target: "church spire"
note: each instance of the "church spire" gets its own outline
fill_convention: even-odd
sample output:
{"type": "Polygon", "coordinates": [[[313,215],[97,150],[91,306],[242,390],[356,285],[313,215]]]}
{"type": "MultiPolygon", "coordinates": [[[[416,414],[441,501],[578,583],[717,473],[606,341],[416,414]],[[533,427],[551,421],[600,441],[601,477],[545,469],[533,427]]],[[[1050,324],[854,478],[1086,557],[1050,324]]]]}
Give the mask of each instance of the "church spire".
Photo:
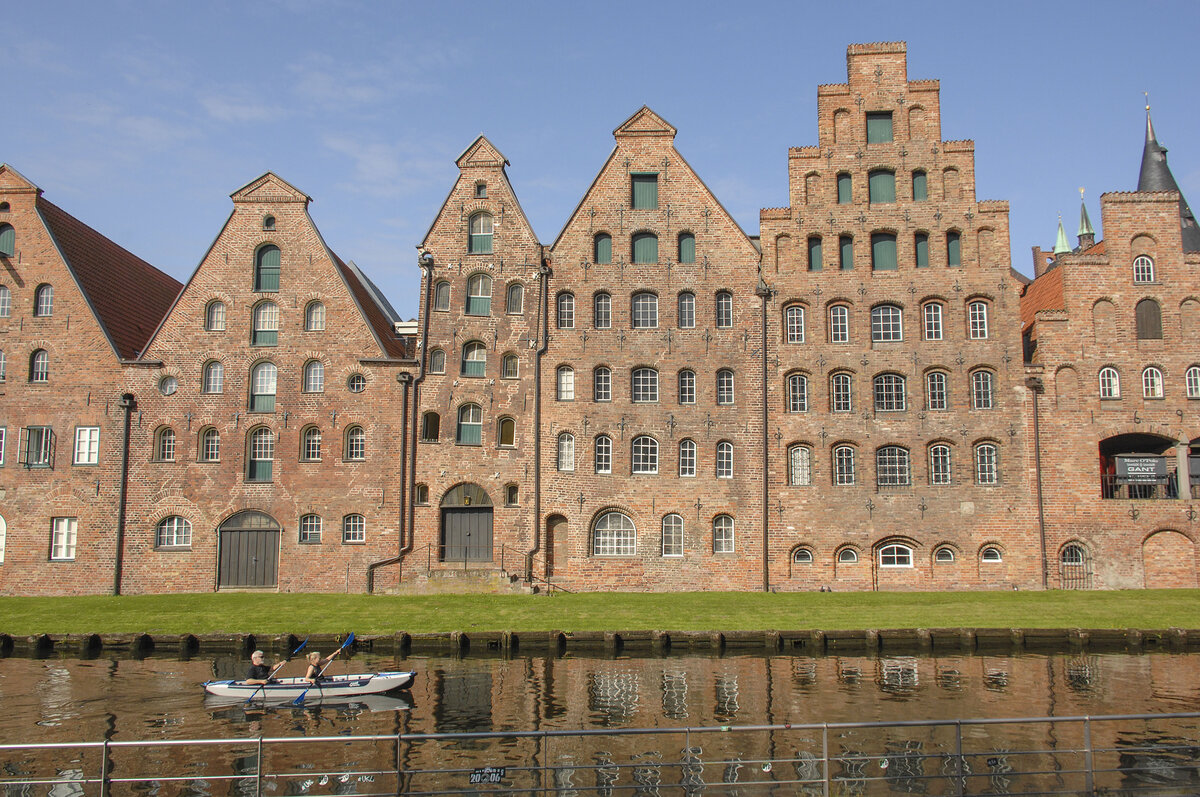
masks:
{"type": "Polygon", "coordinates": [[[1095,231],[1091,224],[1083,197],[1084,195],[1084,189],[1082,186],[1079,190],[1081,199],[1081,207],[1079,228],[1077,234],[1080,249],[1085,250],[1091,247],[1095,242],[1095,231]]]}
{"type": "Polygon", "coordinates": [[[1150,106],[1147,99],[1146,112],[1146,136],[1137,189],[1140,192],[1157,191],[1172,191],[1180,193],[1180,211],[1184,252],[1200,251],[1200,229],[1168,166],[1166,157],[1167,149],[1158,142],[1154,132],[1150,114],[1150,106]]]}
{"type": "Polygon", "coordinates": [[[1053,253],[1056,259],[1063,254],[1071,252],[1071,248],[1068,243],[1067,238],[1062,221],[1061,214],[1059,214],[1056,241],[1054,246],[1053,253]]]}

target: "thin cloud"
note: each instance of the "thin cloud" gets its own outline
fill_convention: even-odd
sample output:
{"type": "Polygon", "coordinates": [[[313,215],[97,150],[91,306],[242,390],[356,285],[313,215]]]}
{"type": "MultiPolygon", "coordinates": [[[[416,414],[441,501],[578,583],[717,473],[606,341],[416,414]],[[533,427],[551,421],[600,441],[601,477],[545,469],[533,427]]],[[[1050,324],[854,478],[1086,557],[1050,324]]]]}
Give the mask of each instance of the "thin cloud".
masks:
{"type": "Polygon", "coordinates": [[[280,106],[264,103],[246,90],[230,94],[209,94],[199,98],[200,105],[211,118],[224,123],[250,123],[277,120],[287,115],[287,111],[280,106]]]}

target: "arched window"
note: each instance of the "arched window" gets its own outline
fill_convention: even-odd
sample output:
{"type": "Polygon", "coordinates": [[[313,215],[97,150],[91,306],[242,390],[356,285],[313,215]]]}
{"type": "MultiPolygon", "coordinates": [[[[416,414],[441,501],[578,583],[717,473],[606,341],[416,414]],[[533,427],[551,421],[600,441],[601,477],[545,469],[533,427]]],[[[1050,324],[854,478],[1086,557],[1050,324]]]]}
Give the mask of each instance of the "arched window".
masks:
{"type": "Polygon", "coordinates": [[[298,542],[301,544],[320,544],[323,530],[323,519],[320,515],[312,514],[302,515],[299,522],[299,533],[298,542]]]}
{"type": "Polygon", "coordinates": [[[1186,395],[1188,399],[1200,399],[1200,366],[1193,365],[1188,368],[1185,374],[1186,395]]]}
{"type": "Polygon", "coordinates": [[[924,305],[924,339],[931,341],[939,341],[943,339],[943,324],[944,308],[942,304],[938,302],[929,302],[924,305]]]}
{"type": "Polygon", "coordinates": [[[1155,283],[1155,265],[1153,259],[1146,255],[1142,255],[1135,258],[1133,262],[1133,280],[1135,284],[1155,283]]]}
{"type": "Polygon", "coordinates": [[[199,461],[204,462],[218,462],[220,459],[220,434],[218,430],[212,427],[207,427],[200,432],[199,461]]]}
{"type": "Polygon", "coordinates": [[[803,374],[796,373],[788,375],[786,382],[786,410],[790,413],[796,413],[807,412],[809,407],[808,400],[808,377],[803,374]]]}
{"type": "Polygon", "coordinates": [[[983,549],[981,553],[981,561],[987,563],[997,563],[1002,561],[1002,554],[1000,550],[993,546],[988,546],[983,549]]]}
{"type": "Polygon", "coordinates": [[[511,448],[515,447],[515,420],[510,417],[504,417],[499,419],[497,426],[497,446],[501,448],[511,448]]]}
{"type": "Polygon", "coordinates": [[[1144,369],[1142,376],[1143,386],[1143,397],[1147,399],[1160,399],[1164,398],[1163,377],[1162,371],[1156,367],[1151,366],[1144,369]]]}
{"type": "Polygon", "coordinates": [[[253,309],[252,334],[251,344],[255,346],[277,346],[278,338],[279,320],[278,307],[273,301],[263,301],[253,309]]]}
{"type": "Polygon", "coordinates": [[[202,379],[202,393],[209,394],[219,394],[223,392],[223,364],[219,361],[209,361],[204,365],[202,379]]]}
{"type": "Polygon", "coordinates": [[[607,435],[601,434],[596,437],[594,441],[594,469],[597,474],[608,474],[612,472],[612,439],[607,435]]]}
{"type": "Polygon", "coordinates": [[[948,267],[956,267],[961,266],[961,238],[959,233],[955,231],[951,231],[946,234],[946,258],[948,267]]]}
{"type": "Polygon", "coordinates": [[[7,285],[0,285],[0,318],[8,318],[11,316],[12,304],[11,291],[7,285]]]}
{"type": "Polygon", "coordinates": [[[911,482],[911,475],[910,458],[908,450],[899,446],[883,446],[876,451],[876,477],[877,487],[882,488],[909,486],[911,482]]]}
{"type": "Polygon", "coordinates": [[[852,387],[851,376],[846,373],[836,373],[830,376],[830,412],[852,412],[852,387]]]}
{"type": "Polygon", "coordinates": [[[347,430],[345,434],[343,459],[349,461],[362,461],[366,459],[366,434],[364,428],[358,425],[352,425],[347,430]]]}
{"type": "Polygon", "coordinates": [[[49,376],[49,356],[47,351],[38,349],[34,351],[30,359],[29,381],[35,383],[41,383],[48,382],[49,376]]]}
{"type": "Polygon", "coordinates": [[[280,285],[281,263],[281,252],[277,246],[267,244],[258,249],[255,256],[255,271],[254,290],[258,292],[278,292],[280,285]]]}
{"type": "Polygon", "coordinates": [[[929,256],[928,233],[918,232],[914,234],[914,255],[915,267],[920,268],[930,267],[929,256]]]}
{"type": "Polygon", "coordinates": [[[910,547],[900,544],[890,544],[880,547],[879,552],[879,564],[881,568],[911,568],[913,564],[913,552],[910,547]]]}
{"type": "Polygon", "coordinates": [[[869,189],[869,204],[895,203],[896,199],[895,178],[894,172],[887,170],[873,170],[868,173],[869,189]]]}
{"type": "Polygon", "coordinates": [[[807,548],[798,548],[793,551],[792,560],[794,564],[803,565],[813,564],[814,560],[813,552],[807,548]]]}
{"type": "Polygon", "coordinates": [[[1060,554],[1060,560],[1063,565],[1070,566],[1080,566],[1085,564],[1086,560],[1086,553],[1082,546],[1075,543],[1070,543],[1063,547],[1060,554]]]}
{"type": "Polygon", "coordinates": [[[303,374],[303,392],[308,393],[320,393],[324,391],[325,371],[323,362],[319,360],[312,360],[305,364],[303,374]]]}
{"type": "Polygon", "coordinates": [[[1100,399],[1120,399],[1120,380],[1118,371],[1114,368],[1110,367],[1105,367],[1100,370],[1098,377],[1099,385],[1099,395],[1100,399]]]}
{"type": "Polygon", "coordinates": [[[557,368],[556,395],[558,401],[573,401],[575,397],[575,371],[569,366],[561,366],[557,368]]]}
{"type": "Polygon", "coordinates": [[[856,483],[855,468],[855,451],[853,447],[848,445],[841,445],[833,448],[833,481],[836,486],[851,486],[856,483]]]}
{"type": "Polygon", "coordinates": [[[658,262],[658,239],[654,233],[642,232],[632,235],[632,262],[636,264],[654,264],[658,262]]]}
{"type": "Polygon", "coordinates": [[[256,364],[251,370],[250,378],[251,388],[249,408],[249,412],[274,412],[275,406],[277,375],[277,367],[269,361],[256,364]]]}
{"type": "Polygon", "coordinates": [[[609,329],[612,325],[611,296],[608,292],[600,291],[593,295],[593,326],[598,329],[609,329]]]}
{"type": "Polygon", "coordinates": [[[690,369],[682,369],[678,374],[678,402],[682,405],[696,404],[696,377],[695,372],[690,369]]]}
{"type": "Polygon", "coordinates": [[[805,342],[805,311],[802,305],[789,305],[785,310],[784,324],[785,328],[785,342],[790,343],[800,344],[805,342]]]}
{"type": "Polygon", "coordinates": [[[603,513],[597,520],[593,532],[593,556],[626,556],[635,554],[636,530],[631,519],[623,513],[612,511],[603,513]]]}
{"type": "Polygon", "coordinates": [[[631,386],[632,394],[631,398],[634,403],[652,403],[658,401],[658,372],[652,368],[642,367],[632,370],[631,386]]]}
{"type": "Polygon", "coordinates": [[[513,483],[505,485],[505,506],[519,506],[519,485],[513,483]]]}
{"type": "Polygon", "coordinates": [[[460,369],[461,375],[469,377],[483,377],[486,373],[486,345],[479,341],[469,341],[463,345],[460,369]]]}
{"type": "Polygon", "coordinates": [[[53,315],[53,287],[48,284],[43,284],[36,287],[33,312],[34,317],[48,317],[53,315]]]}
{"type": "Polygon", "coordinates": [[[717,444],[715,462],[715,476],[718,478],[733,478],[733,443],[726,441],[722,441],[717,444]]]}
{"type": "Polygon", "coordinates": [[[267,215],[263,217],[263,231],[276,231],[276,218],[272,215],[267,215]]]}
{"type": "Polygon", "coordinates": [[[565,472],[570,472],[575,470],[575,465],[574,436],[569,433],[560,433],[557,439],[557,470],[565,472]]]}
{"type": "Polygon", "coordinates": [[[733,553],[735,549],[734,540],[734,521],[732,517],[723,513],[714,517],[712,526],[713,536],[713,554],[733,553]]]}
{"type": "Polygon", "coordinates": [[[432,411],[426,411],[422,417],[421,442],[438,442],[440,438],[440,417],[439,413],[432,411]]]}
{"type": "Polygon", "coordinates": [[[449,282],[445,281],[440,281],[435,285],[434,292],[434,304],[433,308],[435,311],[448,312],[450,308],[451,290],[449,282]]]}
{"type": "Polygon", "coordinates": [[[1137,339],[1163,339],[1162,329],[1161,308],[1158,302],[1153,299],[1143,299],[1137,303],[1135,311],[1136,317],[1137,339]]]}
{"type": "Polygon", "coordinates": [[[597,366],[593,372],[593,400],[597,402],[607,402],[612,400],[612,374],[611,369],[606,366],[597,366]]]}
{"type": "Polygon", "coordinates": [[[205,313],[205,331],[224,331],[226,328],[226,308],[224,303],[218,300],[215,300],[208,303],[205,313]]]}
{"type": "Polygon", "coordinates": [[[175,460],[176,454],[176,433],[169,427],[163,427],[156,432],[155,441],[154,460],[162,462],[170,462],[175,460]]]}
{"type": "Polygon", "coordinates": [[[850,204],[852,201],[852,176],[848,173],[843,172],[836,175],[837,204],[850,204]]]}
{"type": "Polygon", "coordinates": [[[935,485],[950,485],[952,481],[952,471],[951,448],[947,444],[939,443],[929,447],[930,484],[935,485]]]}
{"type": "Polygon", "coordinates": [[[989,410],[994,408],[993,374],[986,370],[978,370],[971,373],[972,389],[972,408],[979,410],[989,410]]]}
{"type": "Polygon", "coordinates": [[[632,473],[637,474],[653,474],[658,472],[658,441],[647,435],[642,435],[634,438],[632,445],[632,473]]]}
{"type": "Polygon", "coordinates": [[[946,373],[938,371],[932,371],[926,374],[926,408],[930,411],[943,411],[949,409],[948,392],[948,381],[946,373]]]}
{"type": "Polygon", "coordinates": [[[872,260],[872,270],[878,271],[898,270],[898,263],[896,243],[896,235],[892,233],[876,232],[871,234],[872,260]]]}
{"type": "Polygon", "coordinates": [[[696,476],[697,468],[697,445],[692,439],[683,439],[679,445],[679,466],[678,471],[680,477],[692,477],[696,476]]]}
{"type": "Polygon", "coordinates": [[[891,342],[903,340],[902,311],[900,307],[890,304],[882,304],[871,309],[871,326],[872,342],[891,342]]]}
{"type": "Polygon", "coordinates": [[[680,515],[672,513],[664,516],[662,522],[662,557],[681,557],[684,552],[683,527],[683,519],[680,515]]]}
{"type": "Polygon", "coordinates": [[[558,295],[556,302],[557,310],[557,327],[561,329],[573,329],[575,326],[575,310],[574,295],[570,293],[563,293],[558,295]]]}
{"type": "Polygon", "coordinates": [[[734,374],[732,370],[726,369],[721,369],[717,371],[716,380],[716,403],[719,405],[732,405],[734,402],[734,374]]]}
{"type": "Polygon", "coordinates": [[[612,264],[612,240],[611,235],[604,233],[597,233],[594,238],[594,262],[598,264],[612,264]]]}
{"type": "Polygon", "coordinates": [[[15,229],[10,225],[3,222],[0,226],[0,255],[11,257],[15,255],[15,229]]]}
{"type": "Polygon", "coordinates": [[[430,373],[437,374],[441,374],[445,373],[446,359],[445,352],[440,349],[435,349],[430,352],[429,369],[430,373]]]}
{"type": "Polygon", "coordinates": [[[350,514],[343,517],[342,528],[342,544],[363,544],[366,542],[365,533],[365,517],[360,514],[350,514]]]}
{"type": "Polygon", "coordinates": [[[247,480],[253,482],[271,482],[273,474],[273,462],[275,446],[275,434],[269,429],[262,426],[251,431],[248,437],[247,464],[247,480]]]}
{"type": "Polygon", "coordinates": [[[912,192],[914,201],[928,201],[927,175],[926,172],[922,170],[915,170],[912,174],[912,192]]]}
{"type": "Polygon", "coordinates": [[[678,259],[680,263],[696,263],[696,255],[695,236],[691,233],[680,233],[678,240],[678,259]]]}
{"type": "Polygon", "coordinates": [[[485,274],[474,274],[468,279],[467,288],[467,294],[466,315],[489,316],[492,288],[492,278],[485,274]]]}
{"type": "Polygon", "coordinates": [[[973,301],[968,304],[969,334],[969,338],[974,340],[987,339],[989,335],[988,316],[988,306],[986,302],[982,301],[973,301]]]}
{"type": "Polygon", "coordinates": [[[658,328],[658,297],[652,293],[641,292],[634,294],[632,299],[631,316],[632,328],[637,329],[643,329],[658,328]]]}
{"type": "Polygon", "coordinates": [[[156,528],[155,548],[185,548],[191,546],[192,530],[191,523],[182,517],[176,516],[170,516],[161,521],[156,528]]]}
{"type": "Polygon", "coordinates": [[[953,549],[948,547],[941,547],[936,550],[934,556],[935,563],[944,564],[953,563],[955,560],[955,555],[953,549]]]}
{"type": "Polygon", "coordinates": [[[854,238],[850,235],[842,235],[838,237],[839,253],[839,269],[843,271],[853,270],[854,256],[854,238]]]}
{"type": "Polygon", "coordinates": [[[503,355],[502,361],[501,378],[506,379],[516,379],[519,375],[519,359],[517,355],[513,353],[507,353],[503,355]]]}
{"type": "Polygon", "coordinates": [[[512,283],[507,287],[506,302],[506,313],[513,315],[518,315],[523,313],[523,286],[519,283],[512,283]]]}
{"type": "Polygon", "coordinates": [[[849,342],[849,310],[847,306],[843,305],[834,305],[829,308],[829,339],[831,343],[845,343],[849,342]]]}
{"type": "Polygon", "coordinates": [[[788,486],[810,486],[812,482],[811,457],[811,449],[802,445],[794,445],[788,448],[788,486]]]}
{"type": "Polygon", "coordinates": [[[493,250],[493,218],[489,213],[481,212],[471,216],[469,221],[470,229],[468,244],[468,253],[475,254],[491,254],[493,250]]]}
{"type": "Polygon", "coordinates": [[[732,294],[726,291],[721,291],[716,294],[715,313],[715,323],[717,328],[732,328],[733,324],[733,299],[732,294]]]}
{"type": "Polygon", "coordinates": [[[458,411],[458,419],[456,437],[456,442],[461,445],[481,445],[482,421],[482,408],[477,404],[469,403],[461,406],[458,411]]]}
{"type": "Polygon", "coordinates": [[[319,427],[315,426],[306,426],[301,433],[301,440],[300,453],[302,461],[311,462],[315,462],[320,460],[322,456],[322,433],[319,427]]]}
{"type": "Polygon", "coordinates": [[[313,301],[308,304],[305,309],[305,330],[309,332],[315,332],[324,331],[326,327],[326,318],[325,305],[319,301],[313,301]]]}
{"type": "Polygon", "coordinates": [[[975,446],[975,461],[976,483],[980,485],[994,485],[999,484],[998,450],[996,445],[989,443],[983,443],[975,446]]]}
{"type": "Polygon", "coordinates": [[[678,326],[682,329],[688,329],[695,328],[696,324],[695,299],[695,295],[690,292],[681,292],[678,296],[678,326]]]}
{"type": "MultiPolygon", "coordinates": [[[[0,349],[0,383],[5,382],[7,377],[6,362],[6,356],[4,351],[0,349]]],[[[0,464],[2,464],[2,450],[0,450],[0,464]]]]}
{"type": "Polygon", "coordinates": [[[876,376],[873,381],[874,387],[874,406],[876,412],[887,412],[904,411],[906,407],[906,387],[905,378],[898,374],[885,373],[876,376]]]}
{"type": "Polygon", "coordinates": [[[819,236],[810,236],[807,240],[808,255],[807,264],[809,272],[818,272],[823,270],[823,259],[822,238],[819,236]]]}
{"type": "Polygon", "coordinates": [[[858,563],[858,556],[856,550],[849,548],[845,548],[838,552],[837,560],[839,563],[846,564],[858,563]]]}

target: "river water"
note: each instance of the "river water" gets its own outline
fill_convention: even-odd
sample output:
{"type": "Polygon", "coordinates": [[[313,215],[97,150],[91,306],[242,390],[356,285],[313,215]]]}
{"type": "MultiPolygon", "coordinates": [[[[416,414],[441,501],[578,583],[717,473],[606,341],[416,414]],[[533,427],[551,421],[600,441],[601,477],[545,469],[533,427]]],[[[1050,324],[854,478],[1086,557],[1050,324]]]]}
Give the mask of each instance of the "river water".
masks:
{"type": "MultiPolygon", "coordinates": [[[[202,681],[241,676],[247,662],[232,655],[190,658],[0,659],[0,744],[278,737],[296,738],[441,733],[723,726],[1188,712],[1200,710],[1200,654],[1162,652],[1137,655],[1125,653],[828,656],[676,655],[661,657],[404,657],[361,654],[334,663],[331,672],[415,669],[417,683],[380,704],[269,708],[206,703],[202,681]]],[[[299,776],[267,780],[267,793],[368,793],[465,788],[480,767],[507,767],[502,783],[517,789],[536,783],[564,794],[658,794],[665,784],[687,782],[688,766],[702,793],[726,793],[734,783],[785,781],[778,794],[797,793],[824,743],[817,731],[696,736],[606,734],[571,738],[422,740],[370,745],[315,743],[280,749],[262,763],[265,772],[299,772],[299,776]],[[331,777],[340,767],[375,774],[331,777]],[[381,774],[398,763],[405,774],[398,779],[381,774]],[[461,770],[451,777],[430,772],[451,767],[461,770]]],[[[912,730],[858,729],[837,733],[830,754],[841,754],[835,793],[952,793],[924,776],[944,773],[956,743],[945,728],[912,730]]],[[[258,773],[257,753],[243,745],[234,750],[139,749],[136,762],[114,751],[109,774],[147,779],[124,786],[131,794],[252,794],[251,779],[219,780],[226,768],[244,776],[258,773]]],[[[1121,783],[1164,780],[1188,793],[1200,792],[1200,733],[1195,719],[1094,729],[1093,745],[1110,749],[1113,767],[1146,760],[1156,772],[1119,775],[1121,783]]],[[[1020,750],[1068,750],[1082,745],[1081,730],[1064,724],[970,727],[967,742],[988,753],[970,761],[967,793],[1008,793],[1020,779],[1009,760],[1020,750]]],[[[92,755],[0,750],[0,781],[52,771],[62,777],[94,777],[92,755]]],[[[1074,758],[1064,752],[1049,763],[1016,767],[1054,770],[1052,786],[1074,787],[1074,758]]],[[[7,794],[65,796],[99,790],[9,786],[7,794]]],[[[301,674],[297,660],[283,674],[301,674]]]]}

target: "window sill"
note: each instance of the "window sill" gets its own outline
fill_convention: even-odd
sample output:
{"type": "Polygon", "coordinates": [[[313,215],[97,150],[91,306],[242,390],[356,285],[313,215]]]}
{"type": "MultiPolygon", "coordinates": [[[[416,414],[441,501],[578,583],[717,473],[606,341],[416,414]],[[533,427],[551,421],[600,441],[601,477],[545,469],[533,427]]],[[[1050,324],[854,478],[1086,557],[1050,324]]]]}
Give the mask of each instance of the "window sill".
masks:
{"type": "Polygon", "coordinates": [[[57,558],[51,557],[48,561],[52,563],[71,563],[75,561],[75,557],[65,558],[57,558]]]}
{"type": "Polygon", "coordinates": [[[189,552],[193,549],[190,545],[181,545],[179,546],[156,546],[152,549],[157,552],[189,552]]]}
{"type": "Polygon", "coordinates": [[[299,540],[298,543],[300,545],[308,545],[306,546],[320,545],[321,543],[320,539],[313,540],[309,539],[307,540],[299,540]]]}
{"type": "Polygon", "coordinates": [[[365,540],[351,541],[343,540],[342,543],[344,545],[364,545],[366,544],[365,540]]]}

